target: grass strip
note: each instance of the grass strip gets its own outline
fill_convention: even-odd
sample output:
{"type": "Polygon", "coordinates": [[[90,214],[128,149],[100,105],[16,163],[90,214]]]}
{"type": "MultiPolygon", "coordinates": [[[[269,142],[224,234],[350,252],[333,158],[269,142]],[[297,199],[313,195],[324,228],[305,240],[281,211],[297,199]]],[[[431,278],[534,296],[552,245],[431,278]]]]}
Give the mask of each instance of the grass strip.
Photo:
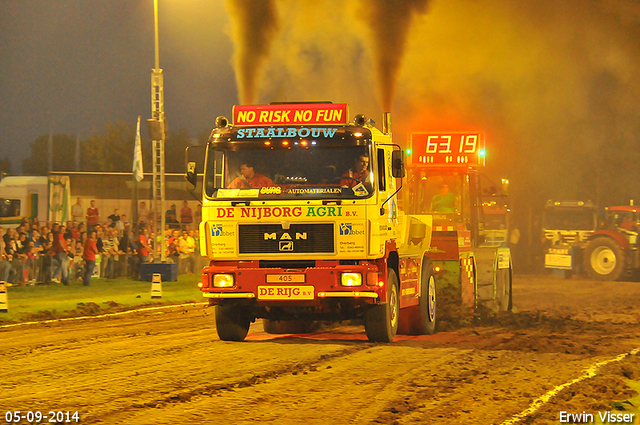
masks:
{"type": "Polygon", "coordinates": [[[162,282],[162,298],[151,299],[151,282],[133,280],[124,278],[112,279],[93,279],[90,286],[84,286],[81,281],[71,281],[69,286],[65,286],[60,283],[54,283],[50,285],[22,286],[15,286],[8,288],[7,294],[8,302],[8,313],[0,313],[0,324],[12,323],[17,321],[60,318],[82,315],[101,314],[107,311],[119,311],[142,305],[176,303],[180,303],[192,301],[202,302],[203,298],[197,284],[200,279],[200,275],[180,275],[176,282],[162,282]]]}

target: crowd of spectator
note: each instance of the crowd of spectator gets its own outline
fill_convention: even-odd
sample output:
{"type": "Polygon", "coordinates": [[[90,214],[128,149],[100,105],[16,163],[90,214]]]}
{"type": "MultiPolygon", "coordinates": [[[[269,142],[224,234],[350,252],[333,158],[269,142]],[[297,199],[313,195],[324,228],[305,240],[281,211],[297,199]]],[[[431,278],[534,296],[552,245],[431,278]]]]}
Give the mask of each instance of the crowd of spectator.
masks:
{"type": "MultiPolygon", "coordinates": [[[[88,286],[92,276],[110,279],[118,277],[139,278],[140,264],[154,260],[155,247],[161,238],[153,231],[151,213],[143,200],[138,209],[139,218],[136,223],[129,223],[126,216],[116,209],[103,221],[94,199],[90,202],[90,206],[84,211],[79,197],[71,210],[72,220],[62,223],[47,222],[41,224],[37,218],[30,219],[24,218],[17,227],[0,227],[0,280],[16,285],[25,285],[59,283],[67,286],[71,280],[80,280],[88,286]]],[[[165,255],[168,260],[178,263],[178,274],[193,274],[199,271],[202,261],[199,255],[199,237],[198,226],[201,216],[193,215],[186,200],[177,226],[172,222],[167,222],[165,230],[165,255]]]]}

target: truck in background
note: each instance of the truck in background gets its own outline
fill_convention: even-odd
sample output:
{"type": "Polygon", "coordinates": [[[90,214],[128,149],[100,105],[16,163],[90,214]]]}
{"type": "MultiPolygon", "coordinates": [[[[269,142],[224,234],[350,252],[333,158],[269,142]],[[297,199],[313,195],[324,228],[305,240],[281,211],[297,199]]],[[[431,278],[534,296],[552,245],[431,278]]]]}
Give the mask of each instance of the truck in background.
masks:
{"type": "MultiPolygon", "coordinates": [[[[440,140],[432,153],[430,145],[413,149],[421,152],[418,167],[428,184],[415,186],[419,193],[403,187],[404,153],[391,138],[388,113],[384,115],[382,132],[361,114],[349,122],[347,104],[304,104],[235,105],[233,124],[219,116],[206,148],[203,188],[203,221],[200,226],[202,255],[210,259],[199,285],[210,305],[214,305],[218,336],[223,340],[244,341],[251,323],[262,318],[265,332],[276,333],[297,323],[297,332],[309,331],[308,323],[361,318],[370,341],[391,342],[399,333],[426,334],[436,332],[436,275],[456,294],[457,307],[462,301],[470,308],[489,300],[507,310],[511,305],[511,266],[508,248],[477,248],[484,237],[479,185],[475,167],[484,162],[484,139],[478,133],[449,135],[454,138],[448,153],[440,140]],[[447,181],[462,195],[457,212],[439,214],[415,201],[430,190],[432,182],[447,181]],[[397,193],[408,190],[401,209],[397,193]]],[[[197,173],[195,162],[187,162],[187,180],[195,185],[197,173]]]]}
{"type": "Polygon", "coordinates": [[[11,176],[3,178],[0,182],[0,224],[5,225],[19,224],[25,217],[31,219],[36,218],[41,222],[51,221],[62,222],[70,219],[70,185],[68,176],[11,176]]]}
{"type": "Polygon", "coordinates": [[[592,279],[606,281],[628,278],[637,279],[640,271],[640,251],[638,245],[638,237],[640,225],[640,209],[633,205],[633,200],[629,205],[605,207],[603,216],[600,209],[589,201],[548,201],[542,219],[543,231],[546,242],[545,251],[545,268],[564,272],[565,278],[570,278],[574,274],[584,274],[592,279]]]}
{"type": "Polygon", "coordinates": [[[544,252],[544,264],[546,269],[562,271],[565,278],[570,278],[575,274],[584,274],[583,252],[591,237],[598,227],[598,208],[589,201],[555,201],[549,200],[545,206],[542,218],[542,231],[545,239],[544,252]]]}

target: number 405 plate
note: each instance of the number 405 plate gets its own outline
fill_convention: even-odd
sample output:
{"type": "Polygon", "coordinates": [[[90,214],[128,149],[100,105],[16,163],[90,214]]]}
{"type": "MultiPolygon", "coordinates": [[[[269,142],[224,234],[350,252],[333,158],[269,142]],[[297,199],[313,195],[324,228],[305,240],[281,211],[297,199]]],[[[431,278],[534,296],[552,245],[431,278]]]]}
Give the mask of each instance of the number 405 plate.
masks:
{"type": "Polygon", "coordinates": [[[266,283],[302,283],[306,282],[306,274],[267,274],[266,277],[266,283]]]}

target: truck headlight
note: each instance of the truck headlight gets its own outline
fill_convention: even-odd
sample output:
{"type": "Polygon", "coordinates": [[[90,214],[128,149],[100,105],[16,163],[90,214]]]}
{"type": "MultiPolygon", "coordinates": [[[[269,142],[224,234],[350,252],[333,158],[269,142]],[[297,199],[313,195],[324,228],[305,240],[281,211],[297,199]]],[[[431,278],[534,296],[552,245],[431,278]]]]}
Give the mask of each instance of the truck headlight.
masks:
{"type": "Polygon", "coordinates": [[[350,273],[342,273],[341,278],[341,285],[344,286],[361,286],[362,284],[362,274],[360,273],[354,273],[348,272],[350,273]]]}
{"type": "Polygon", "coordinates": [[[222,288],[226,288],[234,286],[234,275],[232,274],[217,274],[213,275],[213,287],[222,288]]]}

